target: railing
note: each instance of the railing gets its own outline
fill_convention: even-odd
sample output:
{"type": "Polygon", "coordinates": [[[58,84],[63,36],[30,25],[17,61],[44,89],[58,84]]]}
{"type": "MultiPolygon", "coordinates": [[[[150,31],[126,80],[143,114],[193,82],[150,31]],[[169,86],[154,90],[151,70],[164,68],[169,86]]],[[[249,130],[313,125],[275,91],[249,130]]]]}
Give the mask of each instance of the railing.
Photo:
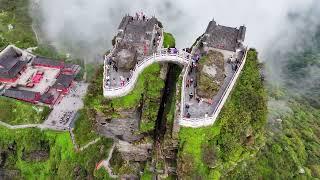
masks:
{"type": "MultiPolygon", "coordinates": [[[[235,84],[237,79],[243,68],[246,61],[247,49],[246,50],[242,60],[240,66],[237,70],[233,75],[225,90],[222,95],[217,104],[211,116],[206,117],[192,118],[184,118],[185,100],[185,85],[192,60],[191,59],[193,54],[190,54],[182,50],[178,50],[177,52],[170,52],[169,53],[170,49],[162,48],[158,48],[157,52],[150,56],[145,58],[137,64],[130,75],[129,80],[123,86],[117,87],[109,87],[105,84],[107,72],[108,74],[106,61],[111,57],[117,47],[117,43],[112,51],[105,57],[104,66],[104,76],[103,80],[104,96],[110,98],[123,96],[129,93],[134,87],[139,75],[145,68],[153,63],[162,61],[167,62],[176,62],[185,65],[185,71],[183,77],[181,93],[181,110],[179,120],[179,124],[183,126],[192,127],[199,127],[208,126],[213,124],[217,118],[219,114],[235,84]]],[[[163,30],[162,35],[160,42],[161,44],[163,41],[163,30]]],[[[195,46],[199,45],[200,40],[199,40],[195,46]]],[[[194,48],[193,51],[194,54],[194,48]]]]}
{"type": "Polygon", "coordinates": [[[190,65],[191,61],[190,60],[188,64],[185,68],[185,71],[183,77],[182,83],[181,94],[181,106],[180,119],[183,119],[184,115],[185,105],[185,89],[186,85],[185,82],[186,84],[188,74],[190,69],[190,65]]]}
{"type": "Polygon", "coordinates": [[[231,79],[229,84],[228,84],[226,89],[223,93],[216,106],[212,114],[212,116],[200,118],[181,118],[180,125],[186,126],[189,127],[199,127],[208,126],[213,124],[217,118],[229,95],[234,86],[236,81],[240,74],[243,68],[246,61],[247,53],[247,48],[243,57],[240,67],[238,68],[236,73],[234,73],[231,79]]]}
{"type": "Polygon", "coordinates": [[[137,64],[132,72],[131,76],[129,77],[129,81],[124,84],[123,86],[117,87],[109,87],[104,84],[104,96],[107,97],[116,97],[123,96],[129,93],[133,88],[137,80],[139,75],[144,69],[145,68],[153,63],[158,62],[175,62],[189,66],[189,64],[191,60],[191,55],[188,53],[181,50],[180,50],[175,53],[169,53],[168,49],[162,49],[158,52],[153,54],[153,56],[150,56],[144,59],[137,64]]]}

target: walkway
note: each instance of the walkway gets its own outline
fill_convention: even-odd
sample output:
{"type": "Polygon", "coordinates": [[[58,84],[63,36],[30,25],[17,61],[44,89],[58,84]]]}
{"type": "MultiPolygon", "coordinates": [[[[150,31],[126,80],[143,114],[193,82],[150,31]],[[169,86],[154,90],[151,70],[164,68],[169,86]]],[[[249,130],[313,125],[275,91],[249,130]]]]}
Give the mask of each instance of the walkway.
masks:
{"type": "MultiPolygon", "coordinates": [[[[166,49],[162,49],[157,51],[159,52],[153,54],[153,56],[146,57],[143,61],[139,62],[131,73],[128,82],[126,82],[124,86],[112,87],[106,85],[106,79],[105,79],[108,75],[108,68],[105,58],[105,68],[103,84],[104,92],[104,96],[107,98],[112,98],[124,96],[128,94],[134,87],[140,73],[147,67],[152,64],[156,62],[171,62],[180,64],[184,65],[185,69],[183,77],[181,93],[180,116],[178,119],[181,126],[197,128],[199,127],[208,126],[213,124],[217,118],[222,108],[234,86],[244,66],[246,59],[247,51],[244,56],[239,67],[235,72],[229,73],[231,75],[226,77],[225,82],[220,89],[217,95],[213,99],[214,102],[213,105],[207,105],[214,110],[209,111],[207,116],[205,111],[202,115],[202,117],[188,118],[185,117],[185,106],[188,100],[188,96],[190,88],[188,92],[186,88],[186,83],[188,78],[188,74],[190,70],[192,61],[191,59],[192,55],[184,51],[180,50],[174,53],[173,50],[166,49]]],[[[204,108],[206,112],[209,108],[204,108]]],[[[199,107],[198,110],[202,108],[203,107],[199,107]]],[[[192,93],[195,94],[195,92],[192,93]]]]}
{"type": "Polygon", "coordinates": [[[111,157],[112,159],[112,155],[115,147],[115,142],[109,152],[109,154],[107,159],[102,161],[98,164],[97,169],[99,169],[103,166],[107,171],[110,177],[116,179],[114,178],[118,178],[118,176],[114,174],[113,173],[111,168],[110,167],[110,162],[109,164],[111,157]]]}
{"type": "Polygon", "coordinates": [[[129,76],[129,81],[128,81],[122,86],[111,87],[106,85],[106,78],[108,75],[108,69],[110,69],[107,64],[105,61],[105,63],[104,82],[103,80],[104,88],[104,96],[108,98],[112,98],[119,97],[127,95],[130,91],[132,91],[138,78],[140,73],[142,73],[145,68],[156,62],[169,62],[181,64],[185,66],[188,66],[190,61],[191,61],[191,55],[188,53],[184,51],[180,50],[176,52],[172,52],[175,50],[164,49],[162,49],[155,53],[151,56],[147,57],[142,61],[139,62],[135,67],[135,68],[129,76]]]}

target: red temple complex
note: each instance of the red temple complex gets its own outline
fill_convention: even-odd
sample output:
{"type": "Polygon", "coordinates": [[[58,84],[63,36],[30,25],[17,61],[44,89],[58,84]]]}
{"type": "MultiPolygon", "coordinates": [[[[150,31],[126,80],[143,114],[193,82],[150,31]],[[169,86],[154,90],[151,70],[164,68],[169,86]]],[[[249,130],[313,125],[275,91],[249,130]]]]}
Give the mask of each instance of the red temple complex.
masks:
{"type": "Polygon", "coordinates": [[[1,52],[0,53],[0,83],[5,84],[5,89],[3,95],[4,96],[28,102],[35,103],[41,102],[50,105],[54,104],[59,97],[68,93],[71,85],[72,85],[76,75],[81,70],[80,66],[72,64],[68,64],[60,60],[53,60],[48,58],[35,56],[14,46],[10,45],[1,52]]]}

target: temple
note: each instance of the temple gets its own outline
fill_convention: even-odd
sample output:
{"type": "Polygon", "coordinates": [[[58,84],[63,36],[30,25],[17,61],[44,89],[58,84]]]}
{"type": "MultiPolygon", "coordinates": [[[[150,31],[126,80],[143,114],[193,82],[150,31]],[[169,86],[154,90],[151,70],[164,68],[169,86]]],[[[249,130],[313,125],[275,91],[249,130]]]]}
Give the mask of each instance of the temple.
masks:
{"type": "Polygon", "coordinates": [[[10,45],[0,53],[0,88],[3,96],[37,104],[37,103],[41,103],[50,105],[54,105],[57,100],[61,97],[67,94],[74,81],[75,77],[80,71],[80,66],[72,64],[68,64],[61,60],[55,60],[48,58],[37,56],[22,50],[12,45],[10,45]]]}
{"type": "Polygon", "coordinates": [[[213,21],[210,21],[208,26],[203,37],[202,42],[206,51],[210,50],[211,49],[216,49],[234,52],[239,49],[243,49],[242,44],[244,41],[246,32],[246,28],[245,26],[241,26],[238,28],[229,27],[220,25],[217,24],[216,21],[212,20],[213,21]]]}
{"type": "Polygon", "coordinates": [[[157,49],[162,33],[161,29],[162,25],[157,18],[153,17],[149,18],[143,14],[137,13],[135,17],[128,15],[124,16],[118,28],[118,32],[114,39],[113,44],[114,45],[113,60],[117,65],[118,68],[124,70],[128,71],[133,68],[138,61],[142,60],[144,56],[151,54],[157,49]]]}
{"type": "Polygon", "coordinates": [[[3,51],[0,56],[0,81],[3,82],[14,82],[21,74],[21,73],[25,68],[27,64],[27,63],[26,59],[23,59],[22,55],[23,54],[12,47],[9,47],[4,50],[3,51]]]}

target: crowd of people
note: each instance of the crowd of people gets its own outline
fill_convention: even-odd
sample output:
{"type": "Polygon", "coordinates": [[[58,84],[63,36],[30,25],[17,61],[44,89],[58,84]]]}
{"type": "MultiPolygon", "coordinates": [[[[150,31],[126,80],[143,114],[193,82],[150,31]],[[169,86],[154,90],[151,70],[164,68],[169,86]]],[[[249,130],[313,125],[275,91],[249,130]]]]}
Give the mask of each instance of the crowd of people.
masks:
{"type": "MultiPolygon", "coordinates": [[[[203,101],[202,100],[200,97],[196,96],[196,89],[197,85],[196,76],[196,71],[199,61],[201,57],[200,53],[195,53],[195,55],[193,55],[191,59],[192,59],[191,65],[189,70],[188,75],[186,82],[186,89],[189,93],[189,102],[191,102],[195,97],[195,99],[198,103],[198,104],[203,101]]],[[[190,119],[191,115],[189,111],[190,106],[187,102],[185,105],[185,117],[190,119]]]]}

